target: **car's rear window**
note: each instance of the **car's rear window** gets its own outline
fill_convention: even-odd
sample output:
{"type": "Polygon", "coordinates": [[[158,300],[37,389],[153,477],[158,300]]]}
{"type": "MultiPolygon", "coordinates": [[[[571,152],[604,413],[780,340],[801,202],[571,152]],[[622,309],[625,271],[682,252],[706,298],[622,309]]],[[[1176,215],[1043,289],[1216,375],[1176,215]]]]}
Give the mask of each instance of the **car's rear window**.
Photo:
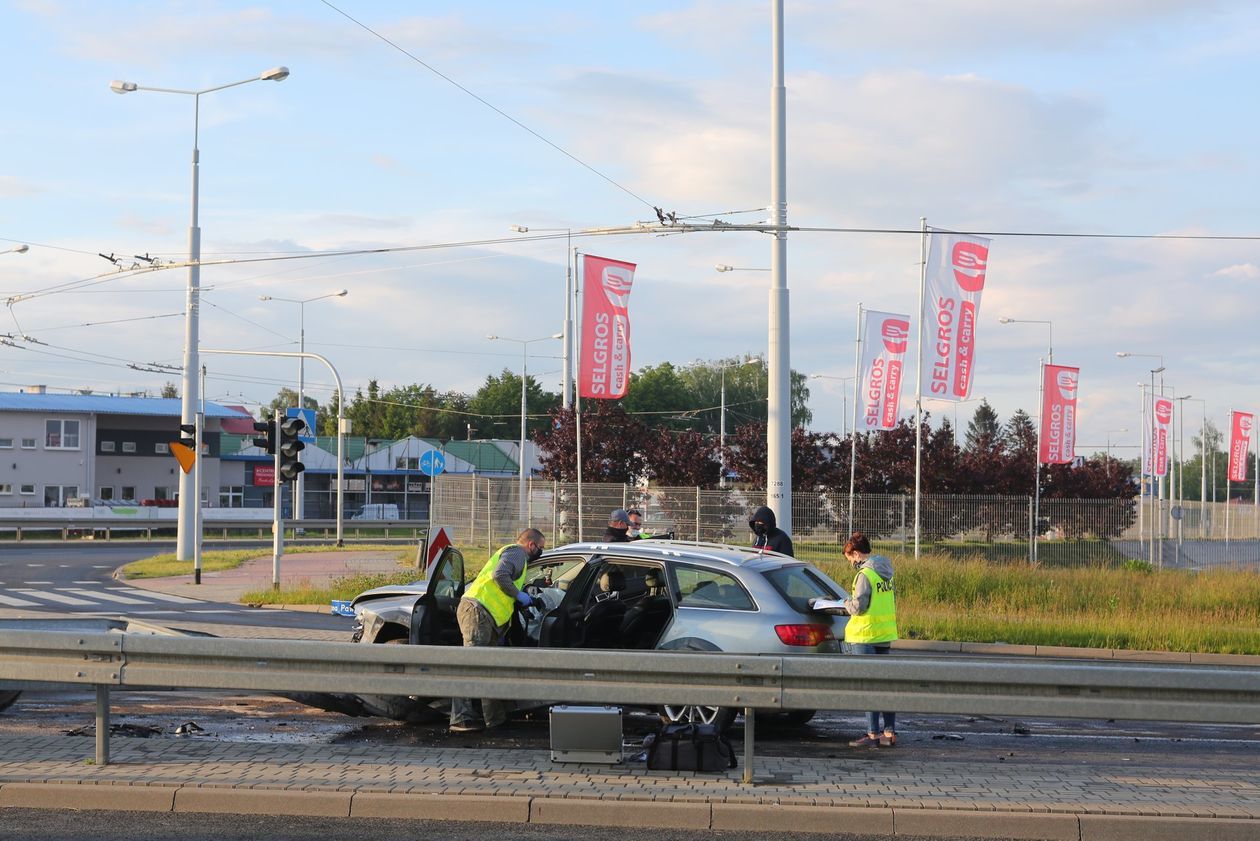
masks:
{"type": "Polygon", "coordinates": [[[771,584],[796,611],[803,614],[809,614],[808,601],[813,598],[839,599],[842,595],[836,592],[808,567],[799,565],[792,565],[765,572],[765,577],[771,584]]]}

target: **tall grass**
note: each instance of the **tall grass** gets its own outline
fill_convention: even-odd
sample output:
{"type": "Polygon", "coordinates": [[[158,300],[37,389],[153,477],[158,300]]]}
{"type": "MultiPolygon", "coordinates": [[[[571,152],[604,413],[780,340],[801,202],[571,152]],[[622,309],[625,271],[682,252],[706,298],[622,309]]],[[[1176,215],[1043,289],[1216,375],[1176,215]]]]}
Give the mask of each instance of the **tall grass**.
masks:
{"type": "MultiPolygon", "coordinates": [[[[945,554],[930,554],[918,559],[894,555],[899,632],[906,638],[1171,651],[1260,654],[1260,572],[1225,570],[1198,573],[1176,570],[1157,572],[1100,566],[1071,569],[989,564],[975,557],[958,559],[945,554]]],[[[846,564],[822,560],[818,565],[839,582],[849,585],[853,576],[846,564]]]]}

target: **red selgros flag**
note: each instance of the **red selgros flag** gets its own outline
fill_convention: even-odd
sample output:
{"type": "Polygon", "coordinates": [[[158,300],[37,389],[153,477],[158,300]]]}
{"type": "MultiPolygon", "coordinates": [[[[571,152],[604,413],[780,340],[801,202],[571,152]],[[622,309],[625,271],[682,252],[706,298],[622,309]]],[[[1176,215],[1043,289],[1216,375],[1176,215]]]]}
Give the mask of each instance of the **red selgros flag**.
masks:
{"type": "Polygon", "coordinates": [[[1169,430],[1173,414],[1173,403],[1171,399],[1156,397],[1153,402],[1152,444],[1154,476],[1167,476],[1169,451],[1168,442],[1169,430]]]}
{"type": "Polygon", "coordinates": [[[1254,415],[1248,412],[1232,411],[1231,416],[1231,430],[1229,460],[1229,482],[1246,482],[1248,452],[1252,428],[1254,421],[1254,415]]]}
{"type": "Polygon", "coordinates": [[[923,345],[921,352],[928,374],[923,386],[923,397],[956,402],[969,398],[975,363],[975,334],[982,291],[985,285],[990,240],[978,237],[932,232],[926,271],[923,317],[923,345]]]}
{"type": "Polygon", "coordinates": [[[1071,463],[1075,457],[1076,418],[1079,368],[1045,364],[1043,375],[1043,400],[1041,416],[1041,442],[1039,459],[1042,464],[1062,464],[1071,463]]]}
{"type": "Polygon", "coordinates": [[[626,394],[631,364],[630,327],[628,303],[636,264],[588,255],[583,256],[583,297],[579,383],[580,397],[607,399],[621,398],[626,394]]]}
{"type": "Polygon", "coordinates": [[[858,431],[891,430],[897,426],[904,354],[907,348],[910,325],[910,316],[869,310],[865,314],[865,319],[861,371],[859,378],[859,407],[856,427],[858,431]]]}

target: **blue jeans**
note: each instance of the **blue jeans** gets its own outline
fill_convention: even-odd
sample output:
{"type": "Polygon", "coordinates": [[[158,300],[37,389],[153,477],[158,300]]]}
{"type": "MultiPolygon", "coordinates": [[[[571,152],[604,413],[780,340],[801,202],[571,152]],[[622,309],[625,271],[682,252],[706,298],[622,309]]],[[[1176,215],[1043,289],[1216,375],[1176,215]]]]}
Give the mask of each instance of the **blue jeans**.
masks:
{"type": "MultiPolygon", "coordinates": [[[[880,721],[882,714],[883,724],[882,731],[891,733],[895,733],[895,713],[870,711],[867,715],[868,727],[867,732],[877,734],[881,732],[880,721]]],[[[846,643],[845,647],[848,654],[853,655],[888,655],[890,651],[890,643],[846,643]]]]}

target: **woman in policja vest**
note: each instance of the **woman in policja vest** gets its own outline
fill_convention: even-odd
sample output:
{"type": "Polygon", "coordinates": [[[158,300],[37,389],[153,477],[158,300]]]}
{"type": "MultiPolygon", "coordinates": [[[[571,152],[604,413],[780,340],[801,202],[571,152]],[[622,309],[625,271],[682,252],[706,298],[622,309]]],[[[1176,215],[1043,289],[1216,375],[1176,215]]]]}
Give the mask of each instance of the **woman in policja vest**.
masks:
{"type": "MultiPolygon", "coordinates": [[[[842,552],[856,573],[851,590],[853,595],[844,603],[850,617],[845,630],[845,642],[849,655],[889,655],[891,642],[897,639],[895,607],[894,573],[891,561],[887,557],[872,554],[869,540],[861,531],[852,533],[842,552]]],[[[895,712],[868,712],[868,726],[866,735],[849,743],[853,747],[893,747],[896,743],[895,712]]]]}

